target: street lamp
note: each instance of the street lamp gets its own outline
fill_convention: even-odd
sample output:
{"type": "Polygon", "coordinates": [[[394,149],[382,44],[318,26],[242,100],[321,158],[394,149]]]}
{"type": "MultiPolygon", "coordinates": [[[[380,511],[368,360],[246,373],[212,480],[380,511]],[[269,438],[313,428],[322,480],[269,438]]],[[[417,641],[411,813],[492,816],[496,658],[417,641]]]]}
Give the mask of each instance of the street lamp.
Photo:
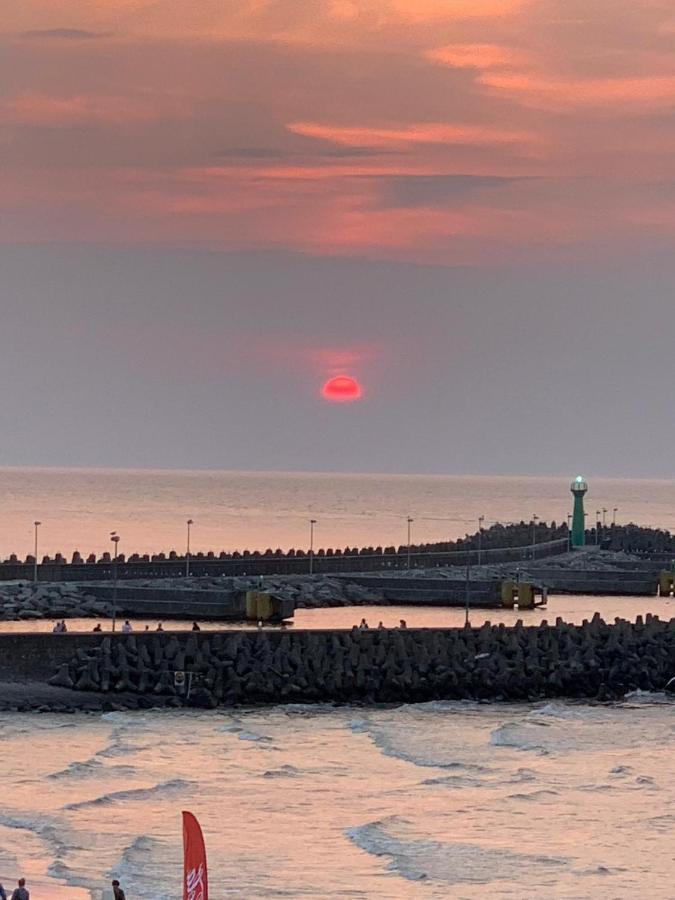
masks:
{"type": "Polygon", "coordinates": [[[42,523],[39,521],[34,521],[34,556],[33,577],[33,581],[37,586],[38,578],[38,528],[42,523]]]}
{"type": "Polygon", "coordinates": [[[567,515],[568,539],[568,552],[570,552],[572,548],[572,534],[571,530],[572,514],[567,515]]]}
{"type": "Polygon", "coordinates": [[[606,515],[608,511],[608,509],[603,507],[602,512],[602,521],[603,531],[606,525],[606,515]]]}
{"type": "Polygon", "coordinates": [[[314,543],[314,527],[317,523],[317,519],[310,519],[310,538],[309,561],[309,574],[312,575],[313,573],[314,543]]]}
{"type": "Polygon", "coordinates": [[[532,558],[535,559],[536,533],[536,525],[539,519],[538,515],[533,515],[532,520],[532,558]]]}
{"type": "Polygon", "coordinates": [[[598,545],[599,543],[600,521],[601,510],[596,510],[595,515],[596,519],[595,538],[595,544],[598,545]]]}
{"type": "Polygon", "coordinates": [[[116,632],[117,597],[117,583],[118,573],[117,569],[118,555],[118,546],[120,539],[119,535],[114,531],[110,533],[110,539],[114,545],[113,570],[113,597],[112,620],[112,631],[116,632]]]}
{"type": "Polygon", "coordinates": [[[411,526],[414,521],[414,519],[409,516],[407,518],[407,568],[410,569],[411,567],[411,526]]]}
{"type": "Polygon", "coordinates": [[[465,627],[469,624],[470,594],[471,571],[470,552],[467,555],[465,578],[465,627]]]}
{"type": "Polygon", "coordinates": [[[478,565],[481,566],[482,550],[482,536],[483,524],[485,517],[482,515],[478,517],[478,565]]]}
{"type": "Polygon", "coordinates": [[[194,523],[193,519],[188,519],[186,525],[187,523],[187,538],[186,557],[185,574],[186,578],[189,577],[190,571],[190,531],[191,527],[194,523]]]}
{"type": "Polygon", "coordinates": [[[616,514],[618,511],[618,507],[614,507],[613,510],[612,526],[614,527],[616,524],[616,514]]]}

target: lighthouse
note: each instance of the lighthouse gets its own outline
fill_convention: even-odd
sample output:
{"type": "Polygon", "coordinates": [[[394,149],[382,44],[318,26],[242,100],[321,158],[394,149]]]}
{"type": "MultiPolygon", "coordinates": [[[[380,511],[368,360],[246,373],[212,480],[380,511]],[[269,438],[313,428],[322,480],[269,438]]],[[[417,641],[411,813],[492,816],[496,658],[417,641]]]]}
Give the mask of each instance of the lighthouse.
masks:
{"type": "Polygon", "coordinates": [[[582,476],[577,476],[572,483],[570,488],[574,498],[572,525],[572,546],[575,548],[584,546],[585,542],[585,529],[584,496],[588,489],[588,484],[582,476]]]}

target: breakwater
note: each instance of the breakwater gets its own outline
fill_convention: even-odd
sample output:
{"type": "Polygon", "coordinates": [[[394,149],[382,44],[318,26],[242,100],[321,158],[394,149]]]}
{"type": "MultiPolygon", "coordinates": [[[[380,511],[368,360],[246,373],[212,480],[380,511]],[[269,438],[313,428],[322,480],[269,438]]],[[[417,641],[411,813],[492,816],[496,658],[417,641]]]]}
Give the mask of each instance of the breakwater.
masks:
{"type": "MultiPolygon", "coordinates": [[[[660,691],[675,673],[675,620],[663,621],[653,616],[608,624],[599,615],[577,627],[558,620],[552,625],[503,627],[486,624],[479,628],[339,631],[276,631],[111,635],[0,635],[0,677],[6,681],[48,682],[55,693],[53,701],[40,694],[40,704],[56,703],[56,708],[124,708],[195,705],[207,707],[297,702],[392,703],[461,699],[518,701],[557,697],[615,699],[634,689],[660,691]]],[[[31,704],[29,689],[23,703],[31,704]]]]}
{"type": "MultiPolygon", "coordinates": [[[[408,555],[407,548],[379,547],[332,549],[320,549],[311,555],[301,550],[290,550],[285,553],[280,550],[204,553],[191,555],[189,565],[190,575],[208,577],[227,576],[231,577],[305,574],[311,571],[322,574],[436,568],[493,563],[517,562],[526,559],[542,559],[567,552],[567,538],[532,545],[475,550],[414,550],[408,555]]],[[[133,554],[128,557],[120,554],[115,563],[107,552],[99,557],[92,554],[85,559],[77,552],[69,559],[58,553],[54,558],[44,557],[38,567],[38,580],[46,582],[107,580],[112,578],[131,579],[173,578],[183,576],[186,571],[186,557],[175,552],[146,555],[133,554]]],[[[34,576],[34,557],[30,556],[23,560],[13,555],[0,564],[0,580],[32,580],[34,576]]]]}

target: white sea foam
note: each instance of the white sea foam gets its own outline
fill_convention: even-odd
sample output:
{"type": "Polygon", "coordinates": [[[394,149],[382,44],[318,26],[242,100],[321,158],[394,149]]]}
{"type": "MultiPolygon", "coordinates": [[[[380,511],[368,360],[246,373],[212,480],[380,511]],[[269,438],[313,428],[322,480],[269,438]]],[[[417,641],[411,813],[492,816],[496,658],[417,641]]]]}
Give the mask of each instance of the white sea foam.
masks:
{"type": "Polygon", "coordinates": [[[624,695],[624,701],[629,704],[654,705],[671,705],[675,704],[675,695],[662,692],[651,692],[638,689],[624,695]]]}
{"type": "Polygon", "coordinates": [[[545,745],[545,738],[539,728],[526,722],[508,722],[493,730],[490,736],[490,745],[497,747],[505,747],[525,751],[532,751],[542,755],[548,754],[549,750],[545,745]]]}
{"type": "Polygon", "coordinates": [[[269,743],[273,741],[271,737],[259,734],[255,732],[246,730],[242,730],[237,733],[238,739],[242,741],[269,743]]]}
{"type": "Polygon", "coordinates": [[[452,885],[465,884],[488,884],[493,881],[520,877],[525,866],[531,872],[537,869],[551,873],[566,868],[569,864],[568,859],[523,854],[507,850],[467,843],[445,843],[406,835],[409,830],[407,821],[396,817],[390,817],[348,829],[347,836],[359,847],[372,855],[388,858],[387,870],[411,881],[428,880],[452,885]]]}

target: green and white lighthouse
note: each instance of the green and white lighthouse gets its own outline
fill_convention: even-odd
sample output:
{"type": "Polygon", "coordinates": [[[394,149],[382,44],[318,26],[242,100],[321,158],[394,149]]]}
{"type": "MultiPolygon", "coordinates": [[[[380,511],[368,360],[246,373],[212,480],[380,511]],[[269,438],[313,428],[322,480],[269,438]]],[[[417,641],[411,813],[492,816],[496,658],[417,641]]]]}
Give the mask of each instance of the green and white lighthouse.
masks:
{"type": "Polygon", "coordinates": [[[572,483],[570,488],[574,498],[571,539],[572,547],[583,547],[585,543],[585,529],[584,496],[588,489],[588,484],[582,476],[577,476],[572,483]]]}

